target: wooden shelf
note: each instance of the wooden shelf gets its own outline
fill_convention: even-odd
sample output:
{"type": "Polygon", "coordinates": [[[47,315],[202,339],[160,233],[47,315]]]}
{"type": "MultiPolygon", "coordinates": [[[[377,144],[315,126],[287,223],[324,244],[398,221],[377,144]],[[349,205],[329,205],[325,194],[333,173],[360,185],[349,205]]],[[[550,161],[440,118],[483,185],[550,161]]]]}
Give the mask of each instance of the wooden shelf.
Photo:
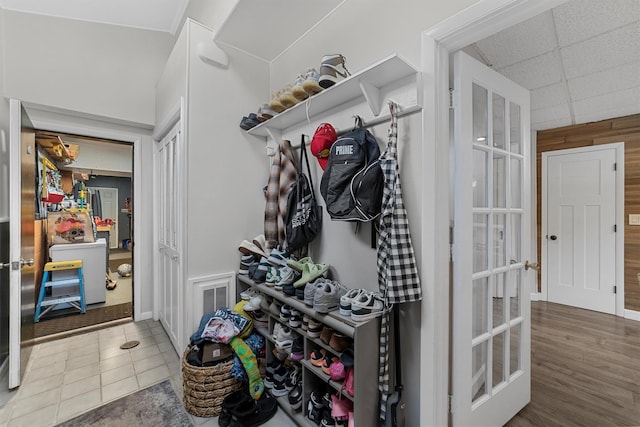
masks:
{"type": "Polygon", "coordinates": [[[333,86],[301,102],[266,121],[248,130],[247,133],[259,136],[268,136],[275,139],[276,133],[300,123],[307,121],[307,112],[309,118],[314,118],[335,107],[361,97],[365,99],[376,118],[382,110],[381,89],[395,82],[419,73],[413,66],[396,54],[394,54],[371,66],[337,83],[333,86]]]}

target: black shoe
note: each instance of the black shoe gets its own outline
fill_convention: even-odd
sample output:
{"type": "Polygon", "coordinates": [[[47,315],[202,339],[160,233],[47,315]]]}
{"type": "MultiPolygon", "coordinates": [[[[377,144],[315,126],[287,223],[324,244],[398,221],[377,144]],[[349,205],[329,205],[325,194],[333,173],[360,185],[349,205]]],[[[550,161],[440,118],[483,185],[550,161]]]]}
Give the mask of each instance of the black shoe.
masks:
{"type": "Polygon", "coordinates": [[[290,404],[292,409],[297,410],[301,408],[302,402],[302,386],[300,382],[293,388],[292,388],[288,395],[288,400],[290,404]]]}
{"type": "Polygon", "coordinates": [[[255,400],[252,408],[250,404],[243,406],[239,406],[234,410],[232,412],[232,420],[229,427],[254,427],[259,426],[265,423],[273,417],[277,411],[278,407],[277,401],[267,393],[264,393],[256,402],[255,400]]]}
{"type": "Polygon", "coordinates": [[[256,403],[249,393],[243,390],[239,390],[231,393],[224,398],[221,407],[221,412],[218,419],[218,425],[221,427],[229,427],[231,423],[233,411],[240,405],[247,407],[248,408],[256,403]]]}

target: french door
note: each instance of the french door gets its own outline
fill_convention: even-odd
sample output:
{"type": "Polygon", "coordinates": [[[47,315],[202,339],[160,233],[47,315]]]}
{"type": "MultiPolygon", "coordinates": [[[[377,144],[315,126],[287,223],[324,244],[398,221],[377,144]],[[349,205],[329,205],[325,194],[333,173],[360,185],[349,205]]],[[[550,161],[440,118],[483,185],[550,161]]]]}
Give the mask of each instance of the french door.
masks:
{"type": "Polygon", "coordinates": [[[182,351],[183,305],[184,292],[182,266],[182,225],[181,208],[182,204],[181,175],[183,171],[183,149],[180,128],[181,123],[179,121],[156,146],[155,168],[158,201],[156,210],[158,251],[157,277],[159,300],[159,319],[179,355],[182,351]]]}
{"type": "Polygon", "coordinates": [[[452,420],[454,426],[499,426],[504,424],[530,401],[530,281],[534,276],[529,272],[530,232],[530,145],[529,92],[465,54],[458,51],[454,56],[455,129],[454,232],[453,260],[454,264],[453,299],[452,420]]]}

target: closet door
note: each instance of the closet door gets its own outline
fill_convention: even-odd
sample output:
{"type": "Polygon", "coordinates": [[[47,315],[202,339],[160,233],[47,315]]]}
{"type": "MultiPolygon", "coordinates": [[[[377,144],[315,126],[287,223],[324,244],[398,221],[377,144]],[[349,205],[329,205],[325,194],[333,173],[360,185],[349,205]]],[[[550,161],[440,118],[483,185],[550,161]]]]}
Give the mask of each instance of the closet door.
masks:
{"type": "Polygon", "coordinates": [[[181,204],[180,176],[182,172],[183,146],[180,131],[180,121],[174,127],[157,145],[157,151],[155,159],[155,176],[158,187],[156,194],[159,198],[156,215],[158,247],[156,277],[156,282],[158,286],[158,299],[159,319],[179,355],[182,351],[183,296],[182,263],[182,239],[181,227],[182,221],[180,208],[181,204]]]}

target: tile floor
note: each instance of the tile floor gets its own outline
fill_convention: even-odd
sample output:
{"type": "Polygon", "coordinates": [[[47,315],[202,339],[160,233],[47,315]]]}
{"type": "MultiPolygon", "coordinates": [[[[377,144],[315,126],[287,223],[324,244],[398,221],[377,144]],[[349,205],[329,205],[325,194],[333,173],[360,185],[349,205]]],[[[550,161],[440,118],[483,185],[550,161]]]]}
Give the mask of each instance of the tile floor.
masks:
{"type": "MultiPolygon", "coordinates": [[[[0,408],[0,426],[13,427],[28,427],[53,426],[87,411],[166,379],[170,379],[177,395],[182,398],[181,360],[171,344],[167,335],[159,322],[147,320],[119,325],[84,334],[44,343],[34,346],[21,386],[13,391],[6,390],[6,377],[4,381],[4,389],[0,389],[0,402],[8,402],[0,408]],[[128,351],[120,349],[121,344],[135,339],[141,343],[128,351]]],[[[281,409],[265,426],[282,427],[296,425],[281,409]]],[[[201,418],[192,416],[194,426],[218,427],[217,418],[201,418]]]]}

